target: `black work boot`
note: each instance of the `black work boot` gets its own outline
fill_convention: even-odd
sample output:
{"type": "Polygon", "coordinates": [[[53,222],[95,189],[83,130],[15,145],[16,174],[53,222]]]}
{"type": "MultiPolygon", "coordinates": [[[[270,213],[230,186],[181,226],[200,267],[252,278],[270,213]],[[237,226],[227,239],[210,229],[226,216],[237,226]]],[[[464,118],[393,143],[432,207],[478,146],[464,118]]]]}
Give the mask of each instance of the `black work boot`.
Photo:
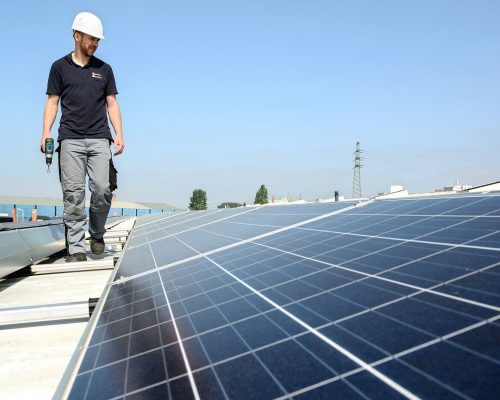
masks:
{"type": "Polygon", "coordinates": [[[103,238],[99,239],[98,239],[91,237],[90,244],[91,250],[93,254],[99,255],[103,253],[105,248],[105,243],[103,238]]]}
{"type": "Polygon", "coordinates": [[[80,262],[87,261],[87,258],[85,253],[76,253],[69,256],[68,262],[80,262]]]}

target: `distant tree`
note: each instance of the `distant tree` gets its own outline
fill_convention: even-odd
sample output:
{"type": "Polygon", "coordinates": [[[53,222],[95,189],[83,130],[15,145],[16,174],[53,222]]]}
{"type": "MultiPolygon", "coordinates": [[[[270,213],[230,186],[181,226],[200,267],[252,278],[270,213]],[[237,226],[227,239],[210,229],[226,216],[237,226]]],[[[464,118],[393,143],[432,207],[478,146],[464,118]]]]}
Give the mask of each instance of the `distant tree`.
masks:
{"type": "Polygon", "coordinates": [[[218,208],[232,208],[241,207],[242,205],[242,204],[235,202],[224,202],[219,205],[218,204],[218,208]]]}
{"type": "Polygon", "coordinates": [[[206,210],[207,208],[207,196],[205,191],[200,189],[195,189],[194,191],[193,189],[193,194],[190,199],[189,209],[192,210],[206,210]]]}
{"type": "Polygon", "coordinates": [[[264,186],[266,185],[261,185],[259,189],[256,193],[254,204],[267,204],[268,202],[268,192],[266,187],[264,186]]]}

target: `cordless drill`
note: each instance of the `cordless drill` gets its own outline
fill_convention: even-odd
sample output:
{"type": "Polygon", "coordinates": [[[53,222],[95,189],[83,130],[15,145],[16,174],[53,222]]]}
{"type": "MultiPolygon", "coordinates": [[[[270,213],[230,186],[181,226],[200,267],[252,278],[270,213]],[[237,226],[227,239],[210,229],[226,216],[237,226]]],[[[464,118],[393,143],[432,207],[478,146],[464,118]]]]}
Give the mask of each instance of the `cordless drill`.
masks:
{"type": "Polygon", "coordinates": [[[52,160],[54,149],[54,142],[53,138],[46,138],[45,141],[45,156],[47,167],[47,173],[50,173],[50,166],[52,162],[52,160]]]}

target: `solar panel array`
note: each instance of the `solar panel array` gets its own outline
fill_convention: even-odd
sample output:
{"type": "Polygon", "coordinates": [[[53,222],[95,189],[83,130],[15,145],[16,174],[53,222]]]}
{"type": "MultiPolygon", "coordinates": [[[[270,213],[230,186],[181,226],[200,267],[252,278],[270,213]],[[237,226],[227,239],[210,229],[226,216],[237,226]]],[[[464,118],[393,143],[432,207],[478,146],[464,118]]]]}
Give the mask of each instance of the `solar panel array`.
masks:
{"type": "Polygon", "coordinates": [[[69,378],[61,385],[70,399],[149,398],[263,399],[284,398],[304,399],[341,398],[495,398],[500,391],[500,196],[496,194],[409,198],[372,201],[360,204],[344,203],[274,206],[150,216],[138,220],[113,277],[94,315],[86,342],[69,378]]]}

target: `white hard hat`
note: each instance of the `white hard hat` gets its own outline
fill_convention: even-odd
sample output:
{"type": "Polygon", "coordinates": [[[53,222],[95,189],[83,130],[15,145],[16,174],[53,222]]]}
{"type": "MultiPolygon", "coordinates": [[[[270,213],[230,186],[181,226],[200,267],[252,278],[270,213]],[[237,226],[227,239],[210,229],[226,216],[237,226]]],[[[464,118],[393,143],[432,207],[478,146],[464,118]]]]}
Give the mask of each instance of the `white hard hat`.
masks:
{"type": "Polygon", "coordinates": [[[100,39],[104,39],[103,32],[103,26],[100,19],[95,15],[91,13],[87,12],[82,12],[77,14],[74,20],[72,27],[72,31],[79,31],[100,39]]]}

